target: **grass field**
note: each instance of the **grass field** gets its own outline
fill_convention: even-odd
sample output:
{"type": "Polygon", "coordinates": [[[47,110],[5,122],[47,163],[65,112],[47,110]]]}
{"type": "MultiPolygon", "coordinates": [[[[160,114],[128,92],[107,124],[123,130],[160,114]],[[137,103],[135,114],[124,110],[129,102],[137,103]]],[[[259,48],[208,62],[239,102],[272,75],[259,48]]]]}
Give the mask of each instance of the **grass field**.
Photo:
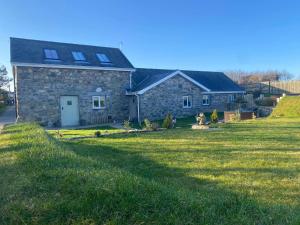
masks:
{"type": "Polygon", "coordinates": [[[0,224],[179,224],[226,224],[230,225],[279,224],[300,224],[300,118],[277,118],[222,125],[222,130],[210,131],[191,130],[182,123],[183,128],[143,134],[117,134],[101,138],[96,138],[73,141],[57,140],[36,125],[24,124],[6,127],[5,134],[0,135],[0,224]]]}
{"type": "Polygon", "coordinates": [[[298,96],[286,96],[279,102],[277,106],[272,113],[271,117],[300,117],[300,97],[298,96]]]}

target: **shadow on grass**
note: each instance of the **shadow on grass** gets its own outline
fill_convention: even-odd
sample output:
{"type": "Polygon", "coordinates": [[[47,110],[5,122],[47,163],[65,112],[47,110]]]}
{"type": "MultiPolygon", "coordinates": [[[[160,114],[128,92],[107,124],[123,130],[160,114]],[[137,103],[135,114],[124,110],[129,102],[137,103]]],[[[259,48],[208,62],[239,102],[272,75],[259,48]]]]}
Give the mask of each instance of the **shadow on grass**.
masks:
{"type": "MultiPolygon", "coordinates": [[[[76,154],[84,157],[103,162],[141,178],[157,183],[172,193],[176,199],[186,203],[180,207],[183,214],[178,217],[175,224],[185,223],[185,221],[191,221],[191,224],[271,224],[281,224],[285,221],[294,219],[288,210],[295,211],[280,205],[264,205],[253,200],[246,192],[243,194],[238,194],[211,180],[194,178],[187,175],[193,170],[167,167],[139,154],[134,154],[125,150],[104,145],[98,146],[92,146],[82,143],[66,143],[76,154]],[[186,198],[180,199],[182,193],[186,198]]],[[[220,174],[225,171],[217,170],[204,170],[201,172],[212,174],[218,173],[220,174]]],[[[172,200],[167,205],[171,211],[174,210],[172,200]]],[[[269,170],[259,171],[254,169],[253,172],[272,172],[269,170]]],[[[231,171],[240,171],[244,168],[236,168],[231,171]]],[[[164,202],[161,209],[166,206],[164,202]]],[[[275,171],[280,173],[286,171],[275,171]]],[[[168,215],[162,216],[168,218],[168,215]]],[[[145,195],[149,194],[145,191],[145,195]]]]}
{"type": "MultiPolygon", "coordinates": [[[[0,188],[0,223],[7,224],[50,224],[173,224],[226,224],[230,225],[239,224],[288,224],[299,221],[297,209],[280,205],[266,205],[258,202],[245,192],[243,194],[237,193],[221,184],[212,180],[195,178],[188,175],[190,170],[186,169],[172,168],[159,163],[139,153],[134,153],[121,147],[113,147],[105,144],[93,145],[84,142],[66,142],[62,143],[50,137],[44,141],[43,147],[35,141],[35,137],[31,135],[32,141],[32,146],[21,145],[17,161],[12,164],[0,165],[0,178],[5,181],[0,188]]],[[[202,171],[206,173],[214,173],[214,171],[202,171]]]]}

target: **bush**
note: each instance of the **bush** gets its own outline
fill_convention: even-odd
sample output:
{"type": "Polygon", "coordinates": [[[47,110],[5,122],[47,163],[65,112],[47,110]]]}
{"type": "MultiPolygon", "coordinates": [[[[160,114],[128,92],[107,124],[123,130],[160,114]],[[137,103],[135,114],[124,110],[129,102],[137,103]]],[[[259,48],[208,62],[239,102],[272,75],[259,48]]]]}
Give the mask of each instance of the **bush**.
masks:
{"type": "Polygon", "coordinates": [[[101,132],[99,131],[95,131],[95,135],[96,137],[100,137],[101,136],[101,132]]]}
{"type": "Polygon", "coordinates": [[[213,123],[217,123],[218,121],[218,116],[216,108],[215,111],[214,109],[210,117],[211,118],[211,122],[213,123]]]}
{"type": "Polygon", "coordinates": [[[147,118],[145,119],[144,120],[145,129],[148,130],[157,131],[159,128],[159,124],[154,122],[152,123],[147,118]]]}
{"type": "Polygon", "coordinates": [[[173,125],[172,120],[172,115],[169,113],[168,113],[163,122],[162,127],[168,129],[172,128],[173,125]]]}
{"type": "Polygon", "coordinates": [[[154,123],[151,124],[152,129],[153,131],[157,131],[160,127],[159,124],[154,122],[154,123]]]}
{"type": "Polygon", "coordinates": [[[150,121],[149,119],[148,121],[147,117],[145,120],[144,118],[145,129],[148,130],[152,130],[152,125],[150,121]]]}
{"type": "Polygon", "coordinates": [[[128,130],[131,128],[131,124],[129,120],[125,120],[123,124],[123,127],[128,130]]]}
{"type": "Polygon", "coordinates": [[[255,101],[256,104],[262,106],[274,106],[275,102],[276,102],[273,98],[269,97],[264,97],[266,98],[260,99],[255,101]]]}

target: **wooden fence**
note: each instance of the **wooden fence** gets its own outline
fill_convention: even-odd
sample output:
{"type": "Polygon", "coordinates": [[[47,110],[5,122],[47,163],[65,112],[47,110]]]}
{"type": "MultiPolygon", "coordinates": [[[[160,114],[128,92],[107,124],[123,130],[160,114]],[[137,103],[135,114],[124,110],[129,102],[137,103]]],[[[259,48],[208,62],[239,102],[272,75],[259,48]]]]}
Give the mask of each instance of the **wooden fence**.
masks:
{"type": "Polygon", "coordinates": [[[287,93],[288,94],[300,94],[300,80],[294,80],[290,81],[276,81],[266,82],[254,83],[250,84],[242,85],[246,90],[248,92],[254,92],[258,91],[262,93],[279,94],[287,93]]]}

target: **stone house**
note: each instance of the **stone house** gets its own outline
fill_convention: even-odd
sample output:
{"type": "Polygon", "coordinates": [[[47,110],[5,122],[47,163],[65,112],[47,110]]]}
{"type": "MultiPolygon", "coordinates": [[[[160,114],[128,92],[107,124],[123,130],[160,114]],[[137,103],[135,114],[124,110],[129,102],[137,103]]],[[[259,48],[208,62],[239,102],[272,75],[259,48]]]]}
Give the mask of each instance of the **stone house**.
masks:
{"type": "Polygon", "coordinates": [[[145,69],[135,68],[118,48],[112,48],[53,42],[32,40],[16,38],[11,38],[11,62],[13,69],[16,99],[16,110],[18,121],[35,121],[46,126],[73,126],[105,123],[115,121],[123,121],[127,119],[142,121],[145,117],[151,120],[162,119],[169,112],[179,118],[213,110],[224,111],[228,104],[232,103],[237,97],[243,96],[244,91],[224,74],[219,72],[212,72],[177,70],[145,69]]]}

